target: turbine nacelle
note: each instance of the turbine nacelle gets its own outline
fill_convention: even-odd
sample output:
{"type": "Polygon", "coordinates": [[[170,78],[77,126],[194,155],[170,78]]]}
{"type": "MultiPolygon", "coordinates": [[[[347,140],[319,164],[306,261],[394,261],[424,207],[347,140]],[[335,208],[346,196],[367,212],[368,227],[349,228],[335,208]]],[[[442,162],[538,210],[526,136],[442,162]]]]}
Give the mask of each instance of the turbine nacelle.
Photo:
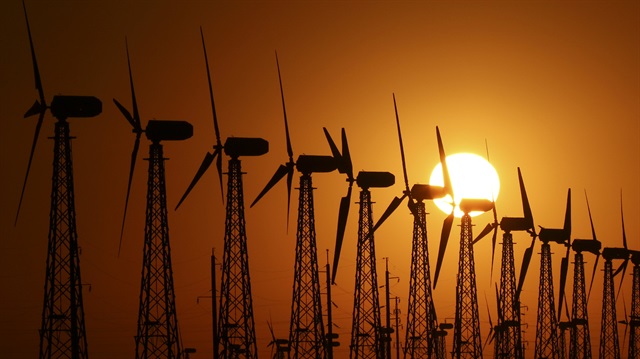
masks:
{"type": "Polygon", "coordinates": [[[463,198],[460,203],[459,206],[463,213],[467,214],[473,211],[477,211],[486,212],[492,210],[494,207],[494,202],[487,199],[481,199],[471,198],[473,199],[463,198]]]}
{"type": "Polygon", "coordinates": [[[627,248],[613,247],[607,247],[602,250],[602,255],[604,259],[608,261],[616,259],[617,260],[627,260],[629,257],[630,252],[627,248]]]}
{"type": "Polygon", "coordinates": [[[600,241],[591,239],[574,239],[572,245],[572,249],[576,252],[581,252],[585,251],[591,253],[595,255],[599,255],[602,245],[600,241]]]}
{"type": "Polygon", "coordinates": [[[50,105],[50,109],[53,116],[58,119],[75,118],[83,118],[94,117],[98,115],[102,112],[102,101],[93,96],[77,96],[55,95],[50,105]]]}
{"type": "Polygon", "coordinates": [[[503,217],[499,223],[500,227],[504,232],[521,231],[527,231],[533,228],[533,222],[531,218],[517,217],[503,217]]]}
{"type": "Polygon", "coordinates": [[[569,242],[570,238],[570,232],[566,231],[565,229],[561,229],[549,228],[540,227],[539,237],[542,242],[547,243],[551,241],[561,244],[565,244],[569,242]]]}
{"type": "Polygon", "coordinates": [[[300,172],[304,174],[317,173],[326,173],[331,172],[337,169],[337,163],[333,156],[321,155],[300,155],[296,161],[296,169],[300,172]]]}
{"type": "Polygon", "coordinates": [[[252,138],[230,137],[225,141],[224,148],[225,154],[233,158],[236,158],[242,156],[260,156],[268,153],[269,147],[268,141],[261,138],[252,138]]]}
{"type": "Polygon", "coordinates": [[[640,265],[640,251],[634,250],[629,250],[629,251],[631,254],[631,262],[635,265],[640,265]]]}
{"type": "Polygon", "coordinates": [[[193,127],[189,122],[178,120],[149,120],[145,131],[146,137],[151,141],[155,143],[162,141],[178,141],[185,140],[192,137],[193,133],[193,127]]]}
{"type": "Polygon", "coordinates": [[[356,182],[359,187],[363,189],[374,188],[383,188],[392,186],[395,182],[395,177],[392,173],[388,172],[364,171],[360,171],[356,179],[356,182]]]}
{"type": "Polygon", "coordinates": [[[411,189],[411,197],[417,201],[431,200],[445,197],[447,193],[446,189],[441,186],[435,186],[427,184],[414,184],[411,189]]]}

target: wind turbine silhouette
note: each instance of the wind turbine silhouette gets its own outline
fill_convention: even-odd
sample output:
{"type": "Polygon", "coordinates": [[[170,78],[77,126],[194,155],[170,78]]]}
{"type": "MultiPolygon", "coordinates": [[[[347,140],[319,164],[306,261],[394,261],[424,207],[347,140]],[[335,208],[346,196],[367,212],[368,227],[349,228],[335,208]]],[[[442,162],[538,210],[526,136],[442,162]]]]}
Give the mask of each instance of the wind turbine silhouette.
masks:
{"type": "Polygon", "coordinates": [[[574,239],[571,246],[575,253],[574,260],[574,268],[573,291],[572,302],[571,327],[569,347],[569,357],[574,358],[592,358],[587,306],[588,300],[588,294],[586,290],[583,252],[587,252],[596,255],[596,259],[591,281],[592,284],[600,255],[601,243],[597,238],[590,209],[588,198],[585,190],[585,195],[593,239],[574,239]]]}
{"type": "Polygon", "coordinates": [[[45,283],[39,347],[40,358],[48,358],[59,354],[78,359],[88,357],[84,315],[75,204],[71,141],[68,119],[72,118],[97,116],[102,110],[102,103],[98,98],[90,96],[77,96],[55,95],[48,106],[46,101],[37,61],[25,4],[23,0],[23,7],[27,28],[36,88],[39,96],[33,105],[25,114],[25,118],[39,114],[36,126],[28,163],[14,224],[17,224],[39,135],[47,108],[56,119],[54,135],[52,188],[45,283]]]}
{"type": "Polygon", "coordinates": [[[249,267],[244,209],[244,202],[241,165],[240,156],[260,156],[268,152],[268,142],[261,138],[245,138],[231,137],[226,140],[223,147],[221,143],[208,60],[203,32],[200,28],[205,61],[216,142],[213,146],[213,152],[207,152],[200,167],[191,183],[177,205],[176,209],[180,206],[203,175],[208,169],[215,158],[218,177],[222,187],[221,161],[222,151],[230,157],[228,164],[228,179],[224,243],[222,266],[219,320],[217,324],[217,334],[221,341],[214,344],[214,352],[224,358],[232,358],[238,352],[244,352],[248,358],[257,358],[257,349],[249,267]],[[218,345],[222,346],[221,350],[218,345]]]}
{"type": "Polygon", "coordinates": [[[288,162],[280,165],[273,176],[251,205],[252,207],[272,188],[287,175],[287,226],[288,226],[292,180],[294,168],[301,173],[300,181],[294,269],[294,277],[289,337],[289,343],[293,358],[316,358],[325,356],[325,342],[318,268],[315,221],[312,179],[312,174],[331,172],[336,169],[336,162],[332,156],[308,155],[300,155],[295,162],[289,131],[283,87],[278,58],[276,52],[276,59],[284,119],[288,162]]]}
{"type": "Polygon", "coordinates": [[[361,358],[377,358],[384,348],[381,336],[382,329],[379,310],[379,299],[376,269],[375,242],[373,232],[372,202],[370,188],[381,188],[388,187],[394,184],[395,178],[390,172],[378,172],[360,171],[354,180],[352,170],[352,165],[345,131],[342,128],[342,136],[343,150],[341,154],[326,128],[324,130],[332,153],[338,164],[339,172],[346,174],[349,185],[347,195],[341,199],[338,223],[338,230],[334,255],[334,282],[348,214],[352,186],[354,182],[361,188],[359,206],[358,235],[353,318],[350,349],[352,357],[361,358]]]}
{"type": "Polygon", "coordinates": [[[181,141],[190,138],[193,133],[193,126],[186,121],[164,120],[149,120],[147,126],[143,129],[138,109],[127,43],[127,61],[132,99],[133,115],[119,102],[114,98],[114,103],[132,127],[135,139],[132,153],[121,233],[118,251],[120,252],[133,176],[142,133],[150,140],[145,229],[141,283],[136,340],[136,358],[146,358],[150,356],[161,356],[167,358],[181,358],[183,354],[181,344],[177,318],[169,236],[164,161],[162,141],[181,141]]]}
{"type": "MultiPolygon", "coordinates": [[[[407,205],[413,217],[413,230],[410,278],[406,330],[404,350],[405,358],[419,358],[430,357],[434,352],[436,358],[443,358],[446,353],[436,350],[442,346],[437,345],[436,341],[444,340],[444,336],[436,336],[437,326],[437,317],[433,300],[429,260],[425,205],[424,201],[443,197],[447,194],[452,194],[451,188],[447,188],[422,184],[414,184],[410,190],[400,124],[395,95],[393,97],[395,114],[402,164],[405,188],[402,196],[394,198],[373,228],[375,232],[387,218],[395,211],[405,198],[409,199],[407,205]]],[[[446,183],[450,183],[446,165],[446,161],[442,162],[443,178],[447,178],[446,183]]],[[[436,132],[440,152],[444,153],[438,126],[436,132]]]]}

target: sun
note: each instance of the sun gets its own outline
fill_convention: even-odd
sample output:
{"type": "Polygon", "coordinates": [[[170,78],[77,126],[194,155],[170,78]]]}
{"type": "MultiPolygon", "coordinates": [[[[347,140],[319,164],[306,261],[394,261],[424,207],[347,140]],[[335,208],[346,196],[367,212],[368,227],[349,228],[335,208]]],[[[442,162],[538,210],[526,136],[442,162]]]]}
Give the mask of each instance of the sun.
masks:
{"type": "MultiPolygon", "coordinates": [[[[479,198],[494,201],[498,198],[500,187],[499,177],[495,169],[487,160],[480,156],[472,153],[459,153],[446,156],[446,161],[452,184],[456,206],[454,214],[457,217],[462,217],[463,213],[459,207],[460,201],[464,198],[479,198]]],[[[441,164],[439,162],[431,173],[429,184],[436,186],[443,186],[444,183],[441,164]]],[[[449,215],[452,209],[451,199],[448,194],[446,197],[434,201],[440,210],[449,215]]],[[[470,215],[475,217],[483,212],[471,212],[470,215]]]]}

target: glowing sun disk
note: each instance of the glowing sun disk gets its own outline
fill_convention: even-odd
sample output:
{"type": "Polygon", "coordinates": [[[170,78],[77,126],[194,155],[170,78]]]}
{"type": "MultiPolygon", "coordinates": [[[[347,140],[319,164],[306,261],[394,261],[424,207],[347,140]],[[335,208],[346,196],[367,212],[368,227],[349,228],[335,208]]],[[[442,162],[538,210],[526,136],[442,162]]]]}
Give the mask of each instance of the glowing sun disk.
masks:
{"type": "MultiPolygon", "coordinates": [[[[497,173],[493,166],[485,159],[478,155],[470,153],[458,153],[447,156],[446,161],[453,189],[456,207],[454,215],[460,218],[463,214],[459,207],[460,201],[464,198],[480,198],[495,201],[498,197],[500,186],[499,178],[497,173]]],[[[431,173],[429,181],[431,185],[443,186],[444,183],[441,164],[439,162],[431,173]]],[[[446,214],[450,214],[452,209],[451,199],[448,194],[445,198],[435,200],[436,205],[446,214]]],[[[470,216],[480,215],[483,212],[471,212],[470,216]]]]}

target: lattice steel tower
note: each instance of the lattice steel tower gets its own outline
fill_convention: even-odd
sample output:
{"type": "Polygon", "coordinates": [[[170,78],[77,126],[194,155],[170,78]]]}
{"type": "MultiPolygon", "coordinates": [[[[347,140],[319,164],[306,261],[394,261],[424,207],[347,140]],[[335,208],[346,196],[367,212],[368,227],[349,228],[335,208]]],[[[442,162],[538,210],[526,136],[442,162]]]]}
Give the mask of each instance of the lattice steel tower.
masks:
{"type": "Polygon", "coordinates": [[[373,227],[371,194],[368,188],[361,188],[359,206],[358,236],[353,313],[350,357],[355,359],[382,358],[384,353],[379,331],[381,324],[379,309],[379,298],[376,267],[375,245],[373,235],[373,227]]]}
{"type": "Polygon", "coordinates": [[[601,327],[599,353],[599,359],[620,359],[620,347],[616,315],[613,264],[613,259],[626,260],[630,257],[627,248],[603,248],[602,255],[605,261],[604,266],[603,300],[602,305],[601,327]]]}
{"type": "Polygon", "coordinates": [[[433,300],[429,265],[425,203],[419,200],[415,205],[417,214],[414,218],[413,225],[412,251],[411,255],[410,276],[407,320],[405,336],[404,358],[429,358],[433,352],[436,358],[442,358],[437,354],[443,354],[436,350],[433,336],[437,328],[437,319],[433,300]]]}
{"type": "Polygon", "coordinates": [[[218,333],[220,337],[220,358],[257,358],[257,346],[256,342],[248,259],[247,240],[245,228],[244,204],[241,167],[240,162],[237,158],[231,158],[229,164],[225,228],[223,260],[222,260],[220,312],[218,326],[218,333]]]}
{"type": "Polygon", "coordinates": [[[631,315],[629,323],[630,328],[629,337],[628,359],[640,359],[640,251],[631,250],[631,260],[634,265],[633,270],[633,275],[631,309],[631,315]]]}
{"type": "Polygon", "coordinates": [[[296,250],[294,273],[293,292],[289,338],[291,350],[291,357],[296,358],[325,358],[324,334],[318,270],[316,238],[313,198],[313,188],[310,174],[306,173],[302,175],[300,179],[296,250]]]}
{"type": "Polygon", "coordinates": [[[52,187],[44,295],[41,325],[39,332],[39,359],[60,358],[83,359],[88,357],[87,341],[85,326],[77,233],[71,143],[70,129],[66,119],[76,117],[94,117],[101,113],[102,105],[98,98],[86,96],[54,96],[52,102],[47,106],[41,81],[25,5],[23,1],[35,79],[35,85],[40,97],[25,114],[25,118],[38,114],[39,115],[16,216],[17,223],[40,130],[48,108],[56,119],[54,138],[52,187]]]}
{"type": "Polygon", "coordinates": [[[449,176],[446,164],[446,157],[438,128],[436,127],[437,138],[443,174],[443,178],[449,187],[444,187],[421,184],[415,184],[410,190],[404,153],[404,148],[396,102],[394,94],[394,105],[403,171],[405,188],[401,197],[395,197],[387,208],[374,227],[374,231],[394,212],[404,199],[408,198],[408,207],[413,217],[412,246],[406,332],[403,354],[404,358],[431,358],[434,353],[436,358],[445,358],[444,339],[446,332],[438,330],[436,313],[433,301],[431,276],[430,271],[426,217],[426,212],[424,200],[444,197],[447,193],[452,193],[449,176]]]}
{"type": "Polygon", "coordinates": [[[148,178],[148,185],[142,274],[136,342],[136,358],[181,358],[182,356],[175,302],[175,296],[171,261],[167,213],[166,190],[163,151],[162,145],[158,141],[151,144],[150,148],[148,178]]]}
{"type": "Polygon", "coordinates": [[[207,152],[199,169],[176,207],[178,208],[213,162],[214,159],[222,192],[222,152],[229,156],[227,190],[224,242],[220,291],[220,300],[218,321],[215,325],[214,358],[257,358],[257,349],[250,280],[242,176],[240,156],[260,156],[268,153],[268,142],[261,138],[229,137],[222,146],[204,37],[201,28],[201,35],[205,61],[216,142],[213,146],[213,152],[207,152]]]}
{"type": "Polygon", "coordinates": [[[552,272],[550,243],[543,241],[541,253],[539,291],[536,332],[535,353],[535,358],[558,358],[560,354],[558,343],[558,323],[555,309],[552,272]]]}
{"type": "Polygon", "coordinates": [[[573,242],[573,247],[576,252],[574,262],[574,277],[572,307],[572,326],[570,327],[569,358],[591,358],[591,344],[588,320],[587,301],[587,297],[585,289],[584,263],[582,250],[576,250],[576,241],[573,242]]]}
{"type": "Polygon", "coordinates": [[[453,339],[453,345],[452,358],[482,358],[482,341],[481,337],[477,295],[472,229],[471,211],[487,211],[493,208],[493,203],[487,200],[477,200],[463,199],[460,203],[460,208],[464,214],[461,219],[460,247],[456,291],[456,304],[453,339]]]}
{"type": "Polygon", "coordinates": [[[515,297],[516,292],[515,271],[512,233],[504,232],[502,242],[502,253],[499,298],[500,296],[499,314],[498,314],[500,330],[496,332],[496,349],[495,358],[523,358],[520,318],[520,306],[515,297]]]}

